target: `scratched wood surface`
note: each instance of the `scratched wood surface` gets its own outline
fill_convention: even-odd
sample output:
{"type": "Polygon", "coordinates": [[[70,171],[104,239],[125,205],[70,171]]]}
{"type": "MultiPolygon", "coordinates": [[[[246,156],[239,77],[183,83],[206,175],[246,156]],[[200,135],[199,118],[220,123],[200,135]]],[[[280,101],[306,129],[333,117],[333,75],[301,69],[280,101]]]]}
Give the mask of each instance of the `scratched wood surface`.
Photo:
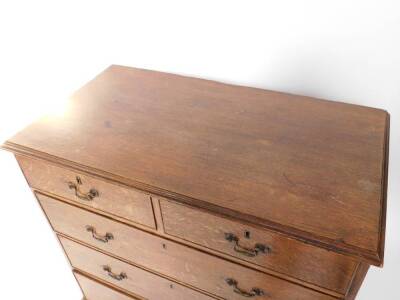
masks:
{"type": "Polygon", "coordinates": [[[189,203],[270,227],[333,250],[359,255],[375,264],[381,264],[383,260],[383,244],[386,202],[385,195],[389,115],[385,111],[359,106],[321,100],[252,88],[236,86],[164,73],[117,66],[111,66],[72,96],[68,111],[61,117],[46,117],[34,123],[14,136],[5,144],[5,148],[30,153],[35,151],[52,159],[59,158],[124,179],[133,185],[142,184],[149,188],[156,187],[158,193],[189,203]]]}
{"type": "Polygon", "coordinates": [[[342,255],[287,238],[281,235],[226,219],[217,217],[199,210],[191,209],[186,206],[162,200],[161,206],[165,232],[170,235],[222,252],[247,261],[291,276],[310,283],[327,288],[338,293],[345,294],[358,263],[349,257],[342,255]],[[234,234],[239,240],[238,244],[247,249],[254,249],[256,244],[263,244],[271,250],[264,253],[260,253],[255,256],[247,256],[237,251],[232,242],[226,240],[225,233],[234,234]],[[247,231],[249,236],[244,236],[247,231]]]}
{"type": "Polygon", "coordinates": [[[43,195],[37,195],[40,203],[55,231],[115,256],[125,259],[138,266],[144,267],[154,272],[168,276],[176,281],[184,283],[224,299],[235,300],[243,300],[244,296],[235,292],[234,287],[227,283],[226,279],[231,278],[237,281],[240,288],[249,293],[254,287],[262,290],[268,300],[294,299],[299,300],[333,300],[338,298],[320,293],[316,291],[252,269],[228,261],[154,235],[149,234],[130,226],[125,225],[43,195]],[[115,238],[108,243],[97,240],[85,230],[87,224],[93,226],[99,235],[103,235],[107,232],[111,233],[115,238]]]}
{"type": "Polygon", "coordinates": [[[91,274],[95,277],[135,295],[140,295],[143,299],[152,300],[215,300],[216,298],[208,296],[172,281],[159,276],[101,253],[97,251],[74,242],[64,237],[59,237],[65,251],[73,267],[86,273],[91,274]],[[105,265],[109,267],[111,273],[118,276],[123,273],[127,276],[121,280],[118,280],[108,274],[104,269],[105,265]]]}

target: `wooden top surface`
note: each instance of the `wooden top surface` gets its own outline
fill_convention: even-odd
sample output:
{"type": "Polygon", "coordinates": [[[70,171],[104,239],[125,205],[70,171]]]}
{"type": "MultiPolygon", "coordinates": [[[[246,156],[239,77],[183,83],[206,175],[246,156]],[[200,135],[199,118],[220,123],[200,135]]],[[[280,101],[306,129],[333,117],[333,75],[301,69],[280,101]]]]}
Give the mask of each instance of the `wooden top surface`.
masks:
{"type": "Polygon", "coordinates": [[[152,71],[116,66],[111,66],[72,96],[69,109],[62,117],[45,117],[17,134],[3,146],[16,152],[22,152],[80,167],[101,175],[200,207],[209,209],[287,233],[297,238],[332,250],[362,257],[373,264],[381,265],[383,258],[384,231],[386,203],[387,159],[389,115],[382,110],[245,87],[229,85],[211,81],[152,71]]]}

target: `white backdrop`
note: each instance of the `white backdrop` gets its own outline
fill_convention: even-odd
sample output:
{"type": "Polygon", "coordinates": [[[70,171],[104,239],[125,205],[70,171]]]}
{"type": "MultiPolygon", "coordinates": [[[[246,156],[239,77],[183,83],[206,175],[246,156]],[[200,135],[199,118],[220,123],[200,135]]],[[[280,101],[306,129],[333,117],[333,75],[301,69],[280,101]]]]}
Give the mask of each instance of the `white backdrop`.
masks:
{"type": "MultiPolygon", "coordinates": [[[[110,64],[120,64],[190,75],[227,82],[388,109],[391,115],[391,133],[386,252],[385,269],[371,268],[358,298],[362,300],[380,299],[391,300],[400,299],[397,285],[400,275],[400,205],[397,198],[400,193],[400,120],[400,1],[337,0],[333,1],[284,0],[278,1],[99,1],[0,1],[0,139],[4,140],[14,132],[47,111],[61,109],[67,96],[110,64]]],[[[0,299],[52,299],[63,300],[80,299],[80,292],[71,275],[67,264],[38,206],[31,195],[11,154],[1,151],[0,156],[1,215],[0,255],[2,259],[0,277],[0,299]]]]}

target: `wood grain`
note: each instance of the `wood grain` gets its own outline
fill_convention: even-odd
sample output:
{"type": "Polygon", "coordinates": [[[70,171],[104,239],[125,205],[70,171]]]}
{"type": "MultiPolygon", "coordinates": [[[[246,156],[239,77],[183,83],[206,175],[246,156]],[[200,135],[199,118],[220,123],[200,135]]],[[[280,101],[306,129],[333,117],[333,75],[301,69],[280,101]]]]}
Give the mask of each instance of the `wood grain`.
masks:
{"type": "Polygon", "coordinates": [[[74,242],[63,237],[59,237],[61,243],[73,267],[118,287],[129,292],[149,300],[210,300],[215,299],[193,290],[167,279],[161,277],[134,266],[126,263],[74,242]],[[122,272],[126,274],[126,278],[119,281],[112,278],[103,269],[104,265],[109,266],[112,272],[119,274],[122,272]]]}
{"type": "Polygon", "coordinates": [[[88,277],[83,275],[78,272],[74,272],[74,275],[78,282],[81,288],[85,295],[84,300],[140,300],[142,299],[132,297],[127,295],[122,292],[116,290],[106,286],[88,277]]]}
{"type": "Polygon", "coordinates": [[[95,209],[109,213],[152,228],[156,228],[152,205],[149,194],[130,188],[119,185],[109,183],[103,180],[74,171],[58,167],[41,160],[37,160],[22,156],[17,155],[16,158],[27,180],[32,188],[48,192],[77,202],[95,209]],[[73,181],[75,184],[77,175],[81,178],[82,182],[81,188],[84,193],[94,188],[99,192],[99,196],[90,201],[80,199],[75,195],[75,191],[69,188],[68,183],[73,181]]]}
{"type": "Polygon", "coordinates": [[[381,265],[383,261],[387,162],[389,116],[385,111],[359,106],[321,100],[163,73],[116,66],[112,66],[72,96],[69,109],[62,117],[46,117],[34,123],[10,139],[4,147],[13,151],[36,155],[89,170],[134,186],[171,197],[176,200],[248,221],[289,234],[293,237],[335,251],[358,256],[374,264],[381,265]]]}
{"type": "Polygon", "coordinates": [[[160,201],[164,226],[166,233],[180,238],[233,256],[267,268],[340,293],[345,294],[357,266],[358,262],[339,254],[305,244],[278,234],[234,221],[218,217],[214,215],[165,200],[160,201]],[[225,237],[227,233],[233,234],[238,237],[240,246],[252,249],[258,244],[262,244],[270,248],[271,252],[259,253],[254,257],[249,257],[234,250],[234,243],[227,241],[225,237]],[[249,233],[247,238],[245,232],[249,233]]]}
{"type": "Polygon", "coordinates": [[[352,300],[356,299],[356,297],[361,286],[369,269],[369,265],[364,263],[360,263],[355,274],[351,285],[349,289],[345,299],[348,300],[352,300]]]}
{"type": "Polygon", "coordinates": [[[39,201],[55,231],[71,237],[118,257],[122,257],[137,265],[141,266],[158,273],[166,275],[174,279],[223,298],[233,300],[243,299],[243,297],[234,292],[232,287],[226,283],[226,279],[232,278],[238,281],[239,287],[247,291],[255,287],[265,290],[265,295],[257,298],[270,300],[291,299],[303,300],[316,299],[335,299],[335,298],[254,270],[224,260],[142,231],[59,201],[43,195],[37,194],[39,201]],[[88,224],[95,227],[98,232],[104,234],[108,232],[113,234],[114,239],[107,243],[95,240],[85,229],[88,224]]]}

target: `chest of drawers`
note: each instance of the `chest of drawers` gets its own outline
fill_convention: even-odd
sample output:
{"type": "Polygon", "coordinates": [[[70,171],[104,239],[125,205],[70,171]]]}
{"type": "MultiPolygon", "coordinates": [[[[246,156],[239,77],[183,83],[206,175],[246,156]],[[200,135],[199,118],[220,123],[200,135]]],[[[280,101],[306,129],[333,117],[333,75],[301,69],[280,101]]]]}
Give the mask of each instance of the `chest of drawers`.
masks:
{"type": "Polygon", "coordinates": [[[227,84],[164,73],[117,66],[111,66],[73,95],[63,116],[47,116],[35,122],[4,143],[2,147],[13,152],[28,182],[68,258],[76,278],[87,300],[240,299],[251,298],[259,300],[354,299],[370,266],[382,266],[384,252],[389,123],[389,115],[382,110],[227,84]]]}

